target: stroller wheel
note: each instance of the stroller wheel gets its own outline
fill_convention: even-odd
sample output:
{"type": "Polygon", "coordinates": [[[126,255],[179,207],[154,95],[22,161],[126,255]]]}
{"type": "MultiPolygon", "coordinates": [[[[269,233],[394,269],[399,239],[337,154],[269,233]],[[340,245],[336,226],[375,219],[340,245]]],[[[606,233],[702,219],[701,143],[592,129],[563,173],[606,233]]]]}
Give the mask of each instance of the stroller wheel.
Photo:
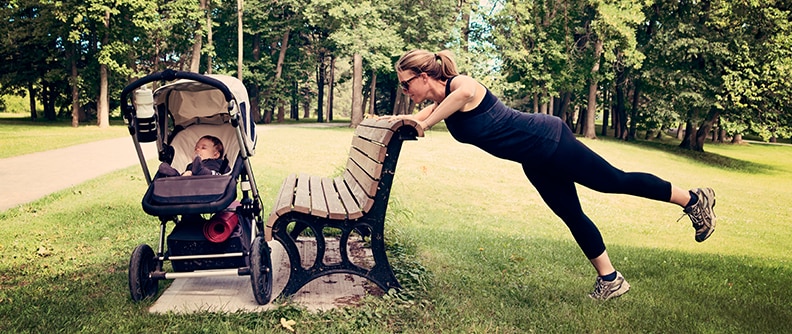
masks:
{"type": "Polygon", "coordinates": [[[272,291],[272,274],[271,265],[270,248],[260,235],[253,240],[250,257],[251,275],[251,279],[253,294],[258,304],[264,305],[270,302],[272,291]]]}
{"type": "Polygon", "coordinates": [[[129,279],[129,288],[133,301],[139,301],[156,294],[159,290],[158,281],[150,277],[150,273],[156,270],[157,260],[151,247],[145,244],[141,244],[136,247],[131,256],[128,273],[129,279]]]}

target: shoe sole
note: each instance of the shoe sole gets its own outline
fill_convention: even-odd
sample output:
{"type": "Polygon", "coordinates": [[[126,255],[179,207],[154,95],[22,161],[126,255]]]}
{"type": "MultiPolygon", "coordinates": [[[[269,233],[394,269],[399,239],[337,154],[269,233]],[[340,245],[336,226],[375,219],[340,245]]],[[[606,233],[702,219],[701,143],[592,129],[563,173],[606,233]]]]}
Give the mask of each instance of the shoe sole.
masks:
{"type": "Polygon", "coordinates": [[[712,193],[713,196],[712,201],[712,205],[710,209],[711,212],[713,217],[711,223],[711,227],[708,229],[706,234],[702,237],[698,235],[695,236],[695,240],[700,243],[706,240],[711,236],[714,231],[715,227],[716,216],[712,210],[715,206],[716,204],[716,200],[715,195],[713,190],[712,193]]]}

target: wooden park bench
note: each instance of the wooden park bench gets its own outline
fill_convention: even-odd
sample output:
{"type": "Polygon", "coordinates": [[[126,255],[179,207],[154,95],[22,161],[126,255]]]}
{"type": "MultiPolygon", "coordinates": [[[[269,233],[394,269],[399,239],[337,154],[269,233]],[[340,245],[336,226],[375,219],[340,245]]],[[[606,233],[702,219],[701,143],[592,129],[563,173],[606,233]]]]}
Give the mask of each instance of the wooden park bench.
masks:
{"type": "Polygon", "coordinates": [[[293,173],[284,180],[265,228],[265,240],[270,241],[273,237],[282,244],[289,258],[291,270],[288,281],[280,296],[291,296],[311,281],[323,276],[338,273],[348,273],[363,277],[376,284],[385,291],[400,286],[387,259],[384,241],[384,224],[389,197],[397,162],[403,141],[423,137],[423,129],[413,120],[403,120],[365,119],[356,129],[345,170],[342,176],[332,178],[293,173]],[[363,265],[351,261],[347,247],[349,239],[353,232],[362,236],[370,234],[370,246],[374,262],[373,266],[363,265]],[[340,262],[324,263],[327,246],[325,228],[340,231],[339,242],[340,262]],[[316,254],[312,261],[303,261],[297,242],[299,235],[315,238],[316,254]]]}

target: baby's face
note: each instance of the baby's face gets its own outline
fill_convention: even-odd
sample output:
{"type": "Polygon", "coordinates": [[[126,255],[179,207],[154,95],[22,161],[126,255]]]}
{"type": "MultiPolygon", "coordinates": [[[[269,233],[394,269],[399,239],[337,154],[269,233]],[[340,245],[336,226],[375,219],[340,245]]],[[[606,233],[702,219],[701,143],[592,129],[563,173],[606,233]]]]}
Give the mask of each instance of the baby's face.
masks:
{"type": "Polygon", "coordinates": [[[204,138],[199,140],[196,144],[195,149],[195,155],[200,156],[202,160],[211,159],[215,159],[219,158],[220,154],[216,149],[212,141],[208,139],[204,138]]]}

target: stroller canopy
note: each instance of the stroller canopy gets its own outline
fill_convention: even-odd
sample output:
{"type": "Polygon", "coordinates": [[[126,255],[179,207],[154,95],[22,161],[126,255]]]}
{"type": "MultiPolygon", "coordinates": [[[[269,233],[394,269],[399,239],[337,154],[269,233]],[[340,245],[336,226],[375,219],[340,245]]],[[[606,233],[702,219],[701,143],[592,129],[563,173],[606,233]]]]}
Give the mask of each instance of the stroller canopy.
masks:
{"type": "Polygon", "coordinates": [[[225,98],[222,92],[215,86],[191,80],[182,79],[158,88],[154,93],[154,101],[160,111],[163,105],[171,116],[175,127],[186,128],[195,124],[222,124],[228,122],[232,114],[239,113],[241,130],[245,133],[251,149],[256,141],[255,124],[250,114],[250,105],[247,91],[243,83],[236,78],[225,75],[204,75],[219,81],[226,86],[235,99],[235,105],[229,110],[229,103],[225,98]]]}

